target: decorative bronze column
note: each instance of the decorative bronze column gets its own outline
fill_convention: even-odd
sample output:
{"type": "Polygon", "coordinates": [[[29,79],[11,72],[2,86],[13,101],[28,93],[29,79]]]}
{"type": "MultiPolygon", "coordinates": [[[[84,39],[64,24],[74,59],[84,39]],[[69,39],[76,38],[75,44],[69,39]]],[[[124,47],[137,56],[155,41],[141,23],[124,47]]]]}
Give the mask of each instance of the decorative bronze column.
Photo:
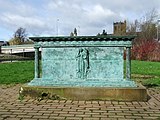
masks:
{"type": "Polygon", "coordinates": [[[40,78],[40,68],[39,55],[39,47],[34,47],[35,49],[35,78],[40,78]]]}
{"type": "Polygon", "coordinates": [[[126,47],[126,80],[131,80],[131,57],[130,59],[131,53],[131,47],[126,47]]]}

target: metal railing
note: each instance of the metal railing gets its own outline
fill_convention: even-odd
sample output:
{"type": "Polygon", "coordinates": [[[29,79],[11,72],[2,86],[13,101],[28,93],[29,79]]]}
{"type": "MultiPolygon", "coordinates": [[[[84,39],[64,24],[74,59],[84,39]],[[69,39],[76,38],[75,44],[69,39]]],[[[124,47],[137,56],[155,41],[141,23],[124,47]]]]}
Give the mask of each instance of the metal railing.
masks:
{"type": "Polygon", "coordinates": [[[34,46],[32,43],[31,45],[29,44],[27,45],[19,45],[7,46],[3,46],[1,47],[0,62],[9,61],[11,62],[14,61],[31,60],[35,59],[34,58],[34,50],[35,52],[34,47],[34,46]]]}

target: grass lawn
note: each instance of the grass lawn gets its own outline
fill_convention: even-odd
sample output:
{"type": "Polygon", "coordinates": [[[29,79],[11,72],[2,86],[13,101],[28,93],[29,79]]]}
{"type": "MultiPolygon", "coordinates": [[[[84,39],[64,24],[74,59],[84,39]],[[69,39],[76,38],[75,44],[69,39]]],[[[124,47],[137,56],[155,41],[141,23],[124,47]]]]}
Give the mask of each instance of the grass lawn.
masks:
{"type": "Polygon", "coordinates": [[[34,62],[32,61],[23,61],[25,62],[20,62],[0,63],[0,84],[11,84],[24,83],[28,82],[34,78],[34,62]]]}
{"type": "Polygon", "coordinates": [[[142,61],[138,61],[132,60],[131,65],[132,65],[131,70],[132,68],[132,79],[133,79],[139,82],[142,82],[143,85],[152,86],[160,86],[160,62],[156,62],[142,61]]]}
{"type": "MultiPolygon", "coordinates": [[[[9,84],[24,83],[28,82],[34,78],[34,62],[32,61],[23,61],[25,62],[21,62],[5,63],[0,63],[0,84],[9,84]]],[[[137,61],[133,60],[132,63],[132,79],[138,81],[138,82],[142,82],[142,84],[150,86],[160,86],[160,62],[153,62],[141,61],[137,61]]]]}

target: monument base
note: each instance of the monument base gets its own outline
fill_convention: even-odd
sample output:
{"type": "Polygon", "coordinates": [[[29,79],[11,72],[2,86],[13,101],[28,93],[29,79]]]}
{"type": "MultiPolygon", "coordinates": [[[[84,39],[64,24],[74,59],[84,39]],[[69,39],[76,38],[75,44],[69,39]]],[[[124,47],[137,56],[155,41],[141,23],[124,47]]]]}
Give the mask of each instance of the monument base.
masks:
{"type": "Polygon", "coordinates": [[[137,85],[133,80],[117,79],[56,79],[58,80],[52,79],[36,78],[37,79],[33,79],[30,83],[29,81],[28,85],[33,86],[44,86],[61,87],[112,87],[116,88],[119,87],[117,88],[126,87],[137,87],[137,85]]]}
{"type": "Polygon", "coordinates": [[[57,99],[76,100],[107,100],[126,101],[147,101],[147,91],[145,87],[140,84],[138,84],[137,87],[124,87],[120,88],[108,87],[57,87],[37,86],[23,85],[20,90],[20,95],[27,97],[27,96],[38,99],[40,98],[45,99],[57,99]]]}

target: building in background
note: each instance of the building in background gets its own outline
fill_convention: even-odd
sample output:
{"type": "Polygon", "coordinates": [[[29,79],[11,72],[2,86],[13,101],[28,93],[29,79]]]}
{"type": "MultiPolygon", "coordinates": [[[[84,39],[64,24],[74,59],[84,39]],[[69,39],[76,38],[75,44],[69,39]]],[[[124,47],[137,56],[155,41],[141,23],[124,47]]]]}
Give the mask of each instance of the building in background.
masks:
{"type": "Polygon", "coordinates": [[[119,21],[121,22],[117,22],[113,23],[113,28],[114,30],[113,35],[126,35],[126,28],[127,24],[126,26],[126,20],[123,22],[119,21]]]}

